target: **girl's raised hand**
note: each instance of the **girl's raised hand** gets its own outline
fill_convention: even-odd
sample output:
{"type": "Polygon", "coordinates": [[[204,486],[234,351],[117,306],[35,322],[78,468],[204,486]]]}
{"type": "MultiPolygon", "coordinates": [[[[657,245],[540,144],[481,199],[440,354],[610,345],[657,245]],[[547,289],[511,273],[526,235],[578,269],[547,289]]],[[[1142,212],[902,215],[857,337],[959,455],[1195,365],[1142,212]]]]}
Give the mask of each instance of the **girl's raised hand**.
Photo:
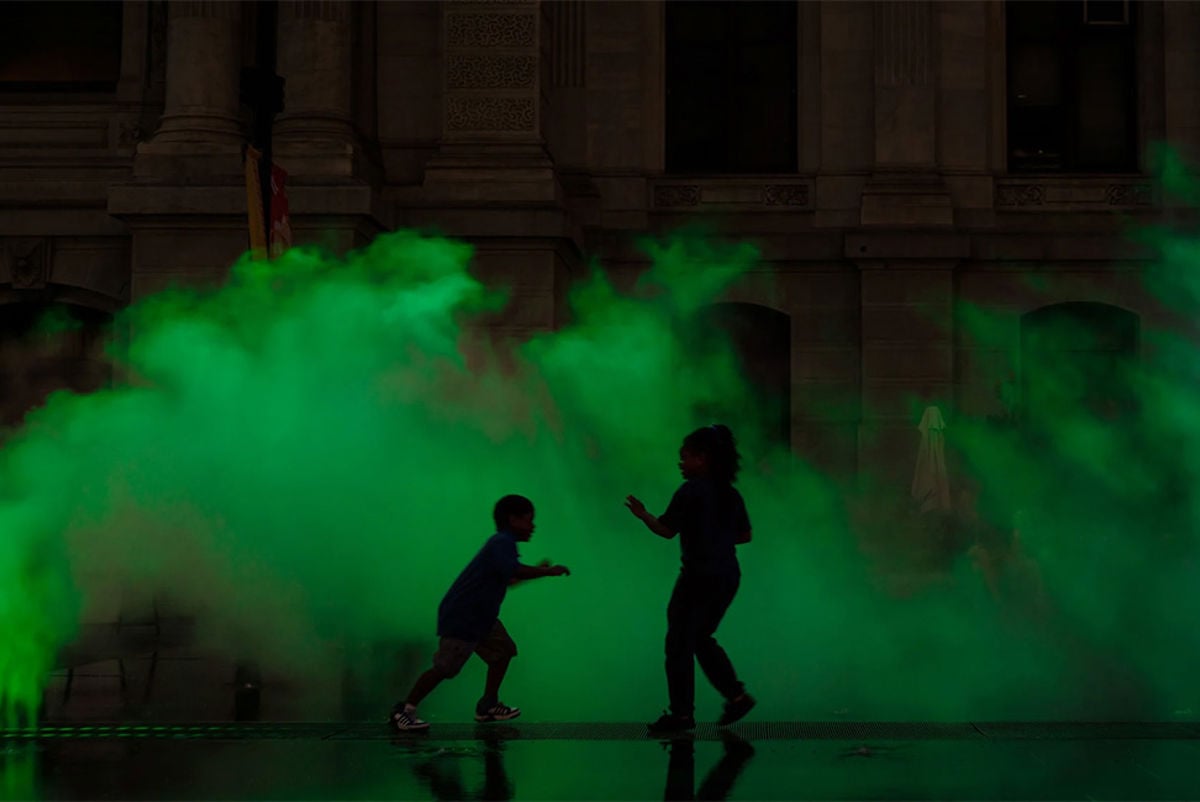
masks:
{"type": "Polygon", "coordinates": [[[646,514],[646,509],[643,503],[633,495],[630,495],[626,497],[625,505],[636,518],[643,519],[646,514]]]}

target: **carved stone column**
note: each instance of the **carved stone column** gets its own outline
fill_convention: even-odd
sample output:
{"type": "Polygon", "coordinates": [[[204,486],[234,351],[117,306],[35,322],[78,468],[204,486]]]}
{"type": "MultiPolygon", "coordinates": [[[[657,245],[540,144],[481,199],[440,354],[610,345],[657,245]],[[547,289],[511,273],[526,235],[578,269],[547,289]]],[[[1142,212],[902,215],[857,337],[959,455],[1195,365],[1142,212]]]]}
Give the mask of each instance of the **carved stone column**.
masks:
{"type": "Polygon", "coordinates": [[[167,4],[166,83],[164,113],[152,140],[139,145],[134,170],[136,177],[169,180],[198,177],[227,179],[240,173],[241,150],[244,137],[238,114],[242,4],[209,0],[186,0],[167,4]]]}
{"type": "Polygon", "coordinates": [[[953,215],[949,197],[937,171],[937,102],[934,12],[932,0],[886,0],[874,4],[875,65],[875,173],[864,192],[861,223],[865,225],[913,225],[940,226],[953,225],[953,215]]]}
{"type": "Polygon", "coordinates": [[[277,72],[285,79],[284,109],[276,120],[274,130],[275,158],[292,177],[301,181],[310,176],[350,178],[355,174],[355,157],[360,150],[353,127],[352,44],[352,14],[355,4],[333,0],[289,0],[279,4],[277,72]]]}
{"type": "Polygon", "coordinates": [[[552,200],[557,196],[556,182],[542,130],[546,110],[542,76],[546,41],[541,2],[457,2],[442,4],[444,40],[442,140],[438,155],[427,168],[425,185],[430,191],[447,199],[525,201],[552,200]]]}

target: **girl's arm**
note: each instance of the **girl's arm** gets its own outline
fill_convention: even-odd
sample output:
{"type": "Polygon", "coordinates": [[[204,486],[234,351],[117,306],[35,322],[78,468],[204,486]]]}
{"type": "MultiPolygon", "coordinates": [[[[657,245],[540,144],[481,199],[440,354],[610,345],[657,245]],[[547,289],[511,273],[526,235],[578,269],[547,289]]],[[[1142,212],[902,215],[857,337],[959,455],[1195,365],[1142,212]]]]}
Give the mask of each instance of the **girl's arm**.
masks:
{"type": "Polygon", "coordinates": [[[676,531],[664,524],[656,517],[648,512],[643,503],[631,494],[626,500],[626,505],[634,515],[642,521],[652,533],[669,540],[675,536],[676,531]]]}
{"type": "Polygon", "coordinates": [[[750,530],[743,533],[738,535],[735,540],[735,544],[743,544],[751,542],[752,534],[750,530]]]}

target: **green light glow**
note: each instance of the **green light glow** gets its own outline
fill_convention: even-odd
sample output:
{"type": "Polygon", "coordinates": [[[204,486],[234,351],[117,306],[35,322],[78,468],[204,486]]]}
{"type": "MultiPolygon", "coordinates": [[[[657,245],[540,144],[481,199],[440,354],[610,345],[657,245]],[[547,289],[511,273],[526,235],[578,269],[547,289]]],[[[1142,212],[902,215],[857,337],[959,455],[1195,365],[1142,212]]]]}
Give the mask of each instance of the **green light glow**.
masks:
{"type": "MultiPolygon", "coordinates": [[[[598,271],[574,290],[572,323],[521,344],[512,359],[484,348],[472,325],[503,302],[469,273],[470,249],[459,243],[398,231],[343,259],[297,249],[270,265],[243,259],[219,290],[165,292],[127,311],[132,346],[115,354],[132,381],[88,396],[54,395],[0,455],[0,634],[0,680],[9,724],[34,714],[56,649],[69,641],[94,577],[171,598],[172,604],[199,612],[205,645],[335,688],[342,656],[378,640],[409,644],[423,656],[432,651],[435,608],[443,592],[491,529],[490,506],[505,492],[528,494],[537,506],[539,530],[521,552],[528,563],[547,557],[572,567],[572,576],[513,589],[502,616],[521,649],[504,692],[534,720],[605,720],[650,716],[666,702],[661,669],[665,605],[677,566],[677,545],[650,536],[621,505],[629,492],[661,511],[678,481],[674,466],[679,440],[714,408],[746,411],[726,419],[748,447],[743,487],[756,539],[742,550],[743,586],[719,636],[761,705],[760,719],[975,719],[1163,716],[1194,698],[1195,639],[1182,639],[1199,611],[1190,494],[1159,508],[1162,475],[1192,487],[1198,435],[1194,387],[1146,363],[1129,376],[1142,401],[1147,440],[1081,413],[1023,435],[959,418],[951,445],[1006,508],[1026,510],[1021,536],[1042,574],[1050,605],[1035,612],[991,599],[963,550],[952,554],[939,583],[900,599],[880,579],[880,562],[863,557],[872,530],[847,509],[847,489],[788,454],[765,450],[731,348],[695,350],[696,315],[755,266],[755,250],[687,237],[645,244],[654,264],[633,293],[621,293],[598,271]]],[[[473,664],[425,704],[443,722],[468,716],[482,681],[482,666],[473,664]]],[[[982,343],[995,324],[983,310],[962,310],[963,325],[982,343]]],[[[1195,365],[1193,346],[1154,331],[1177,364],[1195,365]]],[[[1047,398],[1070,391],[1078,379],[1067,370],[1039,389],[1047,398]]],[[[1175,237],[1166,259],[1195,264],[1194,245],[1175,237]]],[[[718,701],[701,681],[700,710],[716,710],[718,701]]]]}

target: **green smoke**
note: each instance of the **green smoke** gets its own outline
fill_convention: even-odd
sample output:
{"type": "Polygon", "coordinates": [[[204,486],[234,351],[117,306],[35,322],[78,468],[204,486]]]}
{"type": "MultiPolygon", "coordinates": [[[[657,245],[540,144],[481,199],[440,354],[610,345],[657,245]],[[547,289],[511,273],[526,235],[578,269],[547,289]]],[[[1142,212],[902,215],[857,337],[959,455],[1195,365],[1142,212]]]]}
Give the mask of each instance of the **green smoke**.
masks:
{"type": "MultiPolygon", "coordinates": [[[[755,249],[691,235],[643,243],[651,266],[631,292],[619,292],[598,267],[572,291],[570,324],[506,349],[489,347],[480,327],[506,300],[472,275],[467,245],[398,231],[345,258],[298,248],[271,264],[242,259],[219,289],[167,292],[130,308],[117,324],[131,335],[112,355],[126,381],[97,394],[54,396],[5,447],[0,475],[0,627],[0,687],[14,714],[32,716],[55,652],[72,638],[80,612],[112,586],[161,596],[198,616],[207,647],[326,689],[373,644],[406,644],[427,660],[439,598],[491,530],[491,505],[506,492],[527,494],[537,506],[538,532],[521,550],[526,563],[547,557],[572,567],[572,576],[514,588],[501,615],[520,647],[503,696],[541,720],[601,720],[653,715],[666,701],[661,659],[666,603],[678,564],[678,546],[649,534],[621,505],[630,492],[660,512],[677,485],[676,450],[684,434],[720,415],[744,443],[743,481],[756,539],[742,549],[743,587],[719,635],[767,719],[1159,717],[1195,702],[1187,671],[1197,655],[1188,627],[1198,611],[1193,533],[1194,346],[1143,326],[1163,359],[1123,369],[1140,405],[1140,429],[1113,426],[1100,409],[1013,425],[953,416],[948,436],[958,479],[978,487],[977,519],[922,520],[817,472],[800,456],[770,448],[756,394],[743,377],[733,348],[705,328],[703,312],[756,266],[755,249]],[[1001,568],[995,595],[978,568],[982,547],[1001,568]],[[1019,519],[1021,560],[1003,536],[1019,519]],[[896,577],[921,573],[936,580],[906,588],[896,577]]],[[[963,308],[959,316],[965,335],[994,349],[1001,370],[1022,368],[1009,323],[987,310],[963,308]]],[[[428,699],[422,713],[441,720],[463,720],[482,687],[482,665],[472,665],[428,699]]],[[[1149,285],[1177,299],[1195,261],[1190,239],[1165,237],[1162,271],[1149,285]]],[[[1063,407],[1094,377],[1069,365],[1042,373],[1030,393],[1063,407]]],[[[701,680],[697,688],[701,714],[720,702],[701,680]]],[[[1075,342],[1087,332],[1049,330],[1042,338],[1075,342]]],[[[404,684],[378,690],[383,698],[404,694],[404,684]]],[[[872,493],[883,483],[860,465],[872,493]]]]}

